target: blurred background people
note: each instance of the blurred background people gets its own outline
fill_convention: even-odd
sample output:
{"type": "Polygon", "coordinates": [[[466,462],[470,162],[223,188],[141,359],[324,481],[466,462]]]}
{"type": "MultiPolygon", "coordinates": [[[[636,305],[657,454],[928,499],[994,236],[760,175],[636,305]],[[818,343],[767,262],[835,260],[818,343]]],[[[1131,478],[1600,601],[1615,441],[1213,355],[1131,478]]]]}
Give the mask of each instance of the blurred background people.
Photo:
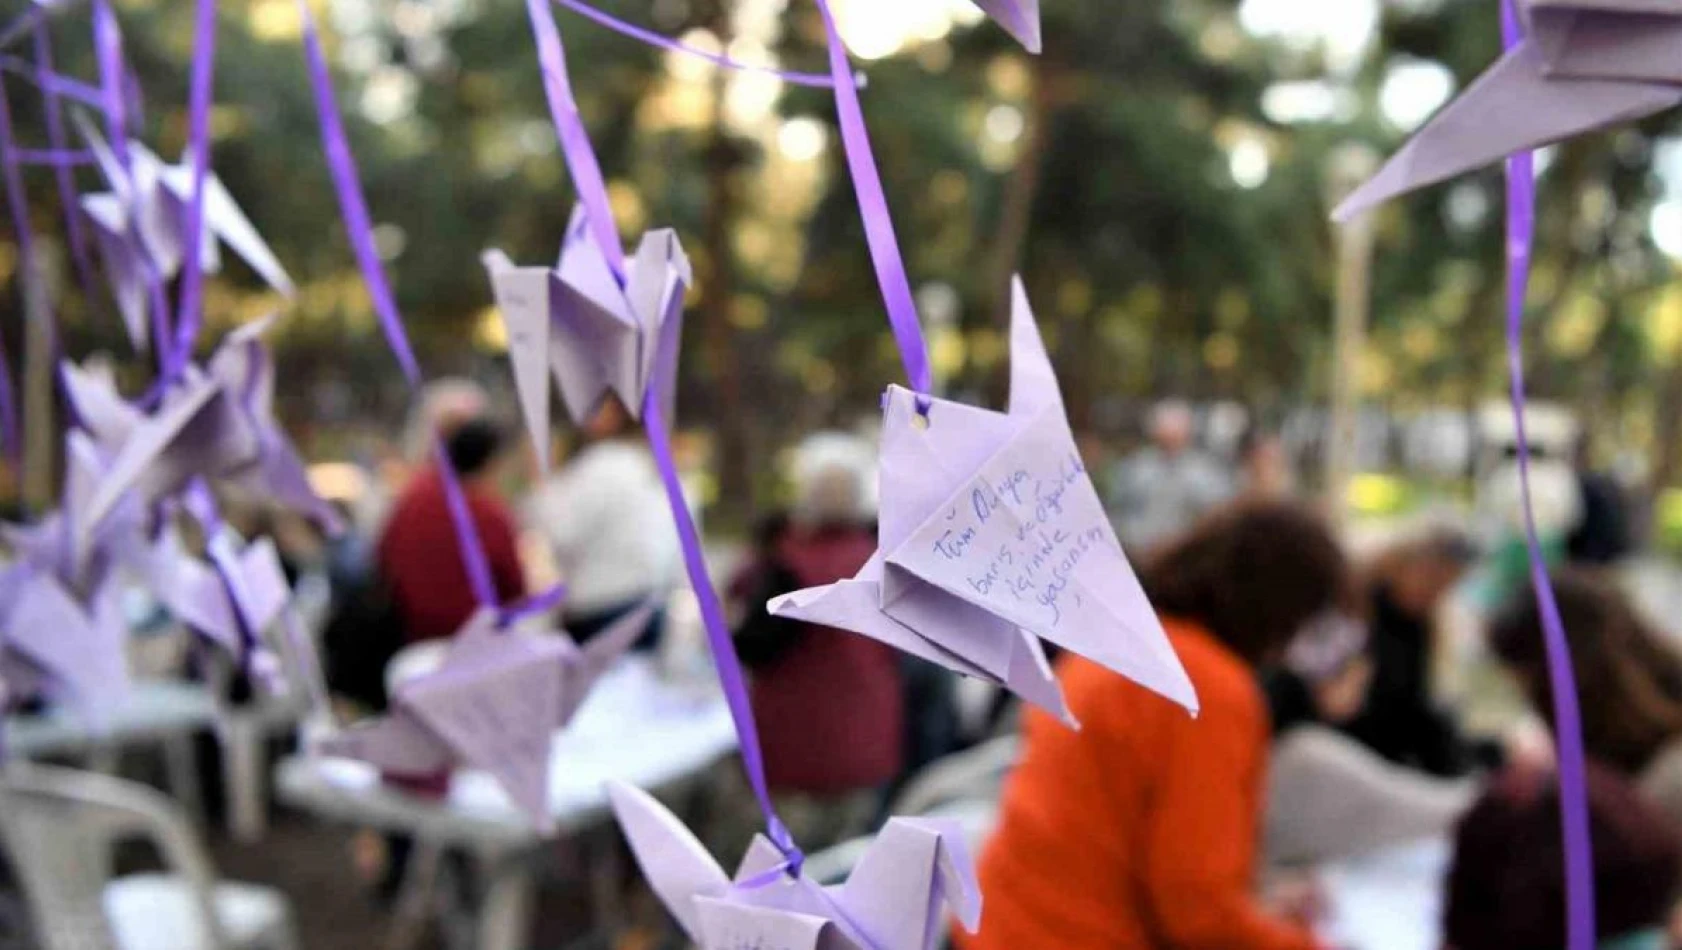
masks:
{"type": "Polygon", "coordinates": [[[1238,445],[1238,466],[1236,492],[1240,497],[1263,500],[1289,498],[1297,492],[1296,478],[1289,452],[1278,433],[1253,423],[1245,432],[1238,445]]]}
{"type": "MultiPolygon", "coordinates": [[[[675,581],[678,558],[676,534],[659,475],[640,429],[633,424],[622,404],[610,394],[583,428],[584,444],[568,462],[534,490],[524,506],[527,520],[549,543],[555,566],[567,588],[562,610],[564,626],[573,637],[583,643],[624,615],[652,599],[663,601],[675,581]]],[[[638,649],[652,649],[658,640],[664,612],[657,612],[637,644],[638,649]]]]}
{"type": "Polygon", "coordinates": [[[1151,411],[1148,422],[1149,444],[1118,462],[1109,473],[1105,502],[1120,539],[1130,552],[1144,550],[1192,525],[1200,516],[1228,498],[1232,492],[1231,482],[1221,465],[1195,445],[1195,417],[1187,403],[1171,400],[1158,403],[1151,411]]]}
{"type": "MultiPolygon", "coordinates": [[[[441,474],[431,466],[415,476],[398,499],[377,545],[379,573],[394,605],[408,643],[452,636],[478,607],[450,513],[441,474]]],[[[510,441],[506,430],[487,418],[475,418],[457,425],[445,438],[446,456],[462,483],[470,513],[486,554],[500,602],[508,603],[526,595],[525,575],[519,558],[514,520],[498,486],[510,441]]]]}
{"type": "MultiPolygon", "coordinates": [[[[1555,599],[1570,639],[1572,664],[1578,693],[1585,753],[1640,787],[1654,801],[1675,829],[1682,834],[1682,659],[1643,618],[1623,592],[1601,576],[1567,570],[1554,577],[1555,599]]],[[[1531,589],[1519,590],[1491,626],[1490,643],[1523,688],[1535,713],[1552,724],[1553,706],[1540,613],[1531,589]]]]}
{"type": "Polygon", "coordinates": [[[1579,496],[1579,515],[1575,525],[1566,536],[1566,556],[1575,565],[1604,567],[1615,564],[1632,552],[1635,547],[1629,500],[1622,485],[1614,473],[1594,467],[1590,437],[1584,432],[1577,440],[1574,462],[1579,496]]]}
{"type": "Polygon", "coordinates": [[[1448,830],[1469,805],[1476,788],[1470,780],[1444,780],[1388,761],[1350,736],[1339,731],[1365,706],[1375,664],[1368,650],[1368,633],[1361,621],[1344,613],[1330,613],[1312,623],[1294,638],[1284,660],[1264,676],[1276,736],[1269,771],[1263,853],[1268,868],[1312,865],[1356,857],[1387,846],[1404,844],[1448,830]]]}
{"type": "Polygon", "coordinates": [[[1375,556],[1367,573],[1366,594],[1370,616],[1370,649],[1374,672],[1363,703],[1341,726],[1342,730],[1390,761],[1440,776],[1462,776],[1476,764],[1481,752],[1463,734],[1453,716],[1438,706],[1432,691],[1432,672],[1437,654],[1435,620],[1445,597],[1454,589],[1477,559],[1477,548],[1464,533],[1449,527],[1430,527],[1390,544],[1375,556]]]}
{"type": "Polygon", "coordinates": [[[907,742],[906,699],[898,654],[888,646],[854,633],[769,615],[765,602],[779,595],[853,577],[876,550],[873,452],[854,437],[826,432],[810,438],[797,450],[795,500],[789,513],[771,519],[762,530],[757,549],[729,587],[743,618],[734,633],[738,655],[752,674],[751,695],[766,761],[767,776],[781,815],[803,847],[820,848],[865,831],[878,810],[887,784],[901,774],[907,742]]]}
{"type": "MultiPolygon", "coordinates": [[[[1564,864],[1557,777],[1549,773],[1518,769],[1507,772],[1468,812],[1457,830],[1454,859],[1446,883],[1445,950],[1496,948],[1504,950],[1558,950],[1566,945],[1564,864]]],[[[1590,761],[1586,775],[1592,849],[1596,930],[1599,950],[1663,950],[1671,945],[1666,933],[1682,850],[1674,827],[1616,771],[1590,761]]]]}
{"type": "Polygon", "coordinates": [[[1351,573],[1336,539],[1316,516],[1296,506],[1264,502],[1217,511],[1148,561],[1142,580],[1200,697],[1199,717],[1079,656],[1064,655],[1057,667],[1071,710],[1083,726],[1075,732],[1036,708],[1025,712],[1023,758],[1005,785],[998,828],[981,857],[980,878],[988,903],[978,936],[956,935],[963,950],[1034,948],[1209,948],[1287,950],[1319,946],[1302,921],[1307,908],[1282,908],[1278,917],[1257,898],[1255,884],[1268,750],[1268,712],[1255,669],[1276,659],[1309,621],[1348,607],[1351,573]]]}

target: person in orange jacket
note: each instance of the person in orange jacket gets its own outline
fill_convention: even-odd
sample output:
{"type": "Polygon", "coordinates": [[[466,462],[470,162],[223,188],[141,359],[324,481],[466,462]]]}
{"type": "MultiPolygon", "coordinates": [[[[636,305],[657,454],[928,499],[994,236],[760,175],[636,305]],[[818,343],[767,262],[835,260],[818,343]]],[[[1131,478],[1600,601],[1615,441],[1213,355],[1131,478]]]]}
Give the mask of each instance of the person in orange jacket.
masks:
{"type": "Polygon", "coordinates": [[[955,934],[960,950],[1116,950],[1313,950],[1321,945],[1303,923],[1272,914],[1261,903],[1254,888],[1269,737],[1268,713],[1254,668],[1278,656],[1298,630],[1350,603],[1350,571],[1335,537],[1314,514],[1295,505],[1265,501],[1217,511],[1160,551],[1143,573],[1143,581],[1201,701],[1199,716],[1079,656],[1065,655],[1057,666],[1068,702],[1083,728],[1073,731],[1037,709],[1025,713],[1023,758],[1004,788],[999,826],[984,851],[979,869],[985,910],[978,935],[955,934]]]}

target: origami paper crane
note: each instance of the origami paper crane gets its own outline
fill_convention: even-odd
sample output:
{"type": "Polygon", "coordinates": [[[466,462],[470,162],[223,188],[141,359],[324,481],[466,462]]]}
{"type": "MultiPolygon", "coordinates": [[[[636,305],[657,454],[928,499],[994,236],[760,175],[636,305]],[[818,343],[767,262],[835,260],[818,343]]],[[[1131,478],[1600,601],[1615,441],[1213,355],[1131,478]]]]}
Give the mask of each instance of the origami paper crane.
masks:
{"type": "Polygon", "coordinates": [[[1039,0],[975,0],[978,6],[997,22],[1030,52],[1036,54],[1041,53],[1041,38],[1039,0]]]}
{"type": "Polygon", "coordinates": [[[55,702],[73,706],[98,721],[127,694],[128,677],[125,643],[128,628],[121,610],[117,584],[107,582],[99,586],[88,604],[77,601],[52,573],[25,561],[0,572],[0,680],[4,681],[9,700],[41,695],[55,702]]]}
{"type": "Polygon", "coordinates": [[[1117,540],[1075,446],[1052,369],[1019,278],[1013,285],[1012,372],[1009,412],[1001,413],[921,396],[896,386],[887,392],[880,466],[879,549],[855,578],[778,597],[768,604],[772,614],[854,631],[962,673],[995,682],[1075,726],[1039,642],[1042,638],[1118,672],[1196,713],[1196,696],[1117,540]]]}
{"type": "Polygon", "coordinates": [[[505,325],[522,412],[544,468],[549,464],[549,377],[554,378],[572,420],[586,422],[608,391],[615,393],[634,417],[639,415],[648,387],[657,385],[669,424],[684,297],[693,279],[690,264],[672,230],[646,232],[629,264],[625,283],[622,287],[588,226],[582,207],[574,209],[556,268],[515,266],[500,250],[489,250],[482,255],[505,325]]]}
{"type": "Polygon", "coordinates": [[[1374,177],[1355,191],[1333,213],[1341,221],[1399,195],[1497,162],[1514,153],[1546,145],[1594,130],[1629,122],[1663,111],[1682,101],[1682,6],[1667,0],[1523,0],[1521,10],[1527,21],[1526,36],[1453,101],[1437,113],[1374,177]]]}
{"type": "Polygon", "coordinates": [[[96,526],[131,494],[149,502],[174,492],[198,475],[242,485],[335,531],[340,523],[334,509],[312,491],[302,462],[273,417],[274,374],[272,360],[260,338],[272,321],[271,317],[242,325],[225,339],[211,361],[208,372],[191,365],[165,395],[159,408],[149,416],[121,399],[101,381],[66,365],[67,390],[81,420],[111,456],[109,467],[88,504],[82,531],[96,526]]]}
{"type": "Polygon", "coordinates": [[[565,637],[498,631],[495,611],[481,610],[457,633],[441,669],[398,684],[389,715],[329,737],[319,745],[320,752],[368,761],[387,774],[426,778],[460,765],[486,770],[495,777],[517,806],[542,830],[554,824],[549,806],[550,753],[553,734],[567,724],[599,677],[645,628],[654,608],[646,605],[626,615],[581,648],[565,637]]]}
{"type": "Polygon", "coordinates": [[[809,879],[777,872],[785,864],[782,854],[763,836],[753,842],[733,882],[679,820],[645,792],[617,781],[607,785],[615,816],[649,884],[689,936],[703,950],[739,950],[744,947],[793,950],[933,950],[944,933],[944,906],[948,904],[971,933],[980,925],[981,897],[962,831],[950,820],[892,817],[843,885],[826,888],[809,879]]]}
{"type": "Polygon", "coordinates": [[[246,644],[260,641],[262,635],[285,608],[292,592],[272,540],[264,538],[236,551],[231,535],[224,533],[210,540],[208,562],[185,553],[173,532],[165,532],[154,545],[146,568],[140,572],[147,586],[173,616],[235,656],[242,656],[246,644]]]}
{"type": "MultiPolygon", "coordinates": [[[[148,262],[157,280],[173,279],[184,263],[193,180],[191,162],[169,165],[136,140],[128,143],[128,165],[120,161],[91,122],[80,114],[74,116],[111,190],[81,197],[82,210],[92,224],[117,304],[133,344],[144,349],[147,340],[148,262]]],[[[199,261],[205,274],[220,270],[218,242],[225,243],[272,287],[289,298],[295,294],[294,285],[274,254],[215,174],[208,171],[204,181],[204,225],[199,261]]]]}

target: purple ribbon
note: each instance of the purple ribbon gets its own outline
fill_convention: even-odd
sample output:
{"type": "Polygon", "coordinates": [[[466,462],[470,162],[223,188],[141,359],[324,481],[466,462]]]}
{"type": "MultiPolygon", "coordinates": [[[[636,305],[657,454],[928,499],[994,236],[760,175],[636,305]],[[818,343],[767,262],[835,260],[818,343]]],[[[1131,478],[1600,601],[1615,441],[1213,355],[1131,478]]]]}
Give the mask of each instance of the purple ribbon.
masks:
{"type": "Polygon", "coordinates": [[[771,75],[791,84],[825,89],[834,85],[834,81],[829,75],[782,70],[774,67],[750,64],[697,48],[614,17],[580,0],[553,0],[559,4],[591,20],[599,25],[646,44],[702,59],[724,68],[739,71],[757,72],[771,75]]]}
{"type": "MultiPolygon", "coordinates": [[[[857,91],[852,82],[848,57],[826,0],[816,0],[824,23],[842,143],[864,225],[872,262],[911,388],[923,397],[932,391],[932,376],[927,348],[870,141],[857,91]]],[[[928,403],[920,398],[918,407],[926,412],[928,403]]]]}
{"type": "MultiPolygon", "coordinates": [[[[51,148],[44,149],[19,148],[14,152],[19,165],[32,166],[44,166],[66,171],[77,166],[95,163],[95,158],[90,151],[84,150],[51,148]]],[[[67,214],[67,220],[75,220],[74,214],[67,214]]]]}
{"type": "MultiPolygon", "coordinates": [[[[50,36],[44,18],[34,25],[35,68],[37,84],[42,91],[45,123],[51,151],[46,155],[72,157],[73,153],[68,149],[59,94],[51,79],[54,74],[53,56],[50,36]]],[[[52,164],[72,257],[79,281],[89,301],[95,298],[94,273],[78,209],[77,196],[71,164],[57,162],[49,158],[43,164],[52,164]]],[[[92,160],[89,155],[81,161],[92,160]]]]}
{"type": "Polygon", "coordinates": [[[63,98],[72,99],[86,105],[98,108],[101,104],[100,93],[97,88],[89,84],[44,68],[38,64],[32,65],[25,59],[7,54],[0,54],[0,69],[18,76],[45,91],[49,91],[63,98]]]}
{"type": "MultiPolygon", "coordinates": [[[[421,393],[422,376],[378,255],[364,193],[336,102],[330,73],[308,0],[298,0],[307,67],[322,135],[324,152],[347,234],[384,335],[412,392],[421,393]]],[[[433,437],[432,452],[454,528],[463,564],[477,601],[484,607],[499,608],[499,601],[490,564],[462,487],[440,439],[433,437]]],[[[529,603],[501,613],[505,623],[524,610],[533,609],[529,603]]]]}
{"type": "MultiPolygon", "coordinates": [[[[773,806],[765,773],[758,729],[741,667],[719,599],[710,579],[699,534],[683,494],[681,481],[671,450],[670,433],[661,409],[663,394],[656,385],[644,393],[642,416],[649,443],[676,525],[686,571],[695,594],[704,629],[738,738],[747,777],[765,818],[769,837],[783,854],[792,872],[797,874],[804,858],[773,806]]],[[[546,89],[563,156],[585,213],[623,291],[625,285],[623,250],[614,224],[599,163],[574,103],[560,35],[547,0],[526,0],[546,89]]]]}
{"type": "Polygon", "coordinates": [[[544,90],[565,162],[570,171],[579,200],[585,208],[586,222],[603,253],[616,280],[623,286],[627,277],[621,242],[615,225],[605,181],[573,95],[559,32],[547,0],[527,0],[526,4],[537,47],[544,90]]]}
{"type": "MultiPolygon", "coordinates": [[[[22,285],[27,285],[35,279],[33,232],[29,222],[29,211],[18,163],[11,114],[3,76],[0,76],[0,171],[19,252],[18,274],[22,285]]],[[[20,471],[24,462],[13,377],[9,367],[10,359],[0,340],[0,436],[4,441],[5,453],[20,471]]]]}
{"type": "MultiPolygon", "coordinates": [[[[1593,950],[1596,944],[1594,877],[1579,704],[1569,644],[1548,572],[1533,515],[1524,407],[1523,322],[1531,260],[1536,190],[1533,153],[1527,151],[1507,158],[1507,190],[1506,255],[1507,261],[1506,344],[1530,572],[1541,618],[1550,678],[1559,768],[1560,808],[1564,843],[1569,950],[1593,950]]],[[[1502,5],[1503,46],[1510,51],[1521,39],[1519,24],[1510,1],[1502,5]]]]}
{"type": "Polygon", "coordinates": [[[215,53],[216,0],[197,0],[193,54],[190,76],[187,154],[191,163],[191,187],[186,226],[186,238],[173,347],[165,336],[157,341],[167,378],[175,379],[185,367],[202,321],[203,293],[202,248],[204,232],[204,193],[209,161],[209,115],[212,102],[215,53]]]}

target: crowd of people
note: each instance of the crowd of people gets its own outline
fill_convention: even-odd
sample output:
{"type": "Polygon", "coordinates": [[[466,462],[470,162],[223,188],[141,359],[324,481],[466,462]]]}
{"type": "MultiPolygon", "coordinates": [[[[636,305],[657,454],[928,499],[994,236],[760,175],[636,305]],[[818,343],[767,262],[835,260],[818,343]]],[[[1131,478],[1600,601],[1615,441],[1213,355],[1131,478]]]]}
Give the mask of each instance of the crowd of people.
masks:
{"type": "MultiPolygon", "coordinates": [[[[1468,531],[1444,522],[1413,529],[1361,557],[1297,494],[1292,466],[1278,439],[1258,430],[1244,436],[1234,465],[1197,449],[1191,409],[1169,402],[1150,414],[1148,446],[1110,468],[1100,486],[1119,533],[1201,701],[1198,717],[1076,655],[1056,659],[1077,731],[997,694],[966,713],[955,677],[862,636],[770,615],[764,604],[777,595],[854,576],[875,551],[875,464],[867,440],[836,432],[811,437],[795,454],[787,507],[763,519],[723,585],[779,812],[801,844],[814,851],[871,829],[900,785],[930,762],[991,736],[1020,731],[1022,756],[1000,791],[997,825],[978,861],[987,909],[978,935],[953,935],[960,950],[1032,947],[1315,948],[1315,868],[1425,836],[1453,838],[1443,931],[1448,947],[1554,950],[1564,944],[1562,850],[1551,749],[1535,729],[1474,736],[1438,699],[1432,683],[1443,652],[1436,618],[1487,552],[1468,531]]],[[[476,606],[435,466],[447,462],[459,474],[501,598],[512,602],[557,575],[569,586],[560,623],[581,641],[679,582],[677,546],[655,466],[624,408],[606,402],[566,463],[517,502],[502,490],[520,443],[474,386],[454,381],[434,390],[421,408],[406,478],[388,501],[357,511],[362,540],[335,561],[342,630],[329,634],[329,666],[337,693],[378,708],[382,665],[404,643],[451,636],[476,606]]],[[[1582,697],[1603,948],[1673,946],[1682,828],[1682,661],[1604,570],[1629,544],[1603,527],[1616,507],[1602,485],[1583,483],[1609,517],[1561,550],[1582,567],[1560,568],[1556,584],[1582,697]]],[[[1545,724],[1553,711],[1536,600],[1522,583],[1488,619],[1484,641],[1545,724]]],[[[744,807],[720,817],[720,851],[736,850],[758,820],[744,785],[725,793],[744,807]]],[[[656,649],[664,622],[656,614],[638,647],[656,649]]]]}

